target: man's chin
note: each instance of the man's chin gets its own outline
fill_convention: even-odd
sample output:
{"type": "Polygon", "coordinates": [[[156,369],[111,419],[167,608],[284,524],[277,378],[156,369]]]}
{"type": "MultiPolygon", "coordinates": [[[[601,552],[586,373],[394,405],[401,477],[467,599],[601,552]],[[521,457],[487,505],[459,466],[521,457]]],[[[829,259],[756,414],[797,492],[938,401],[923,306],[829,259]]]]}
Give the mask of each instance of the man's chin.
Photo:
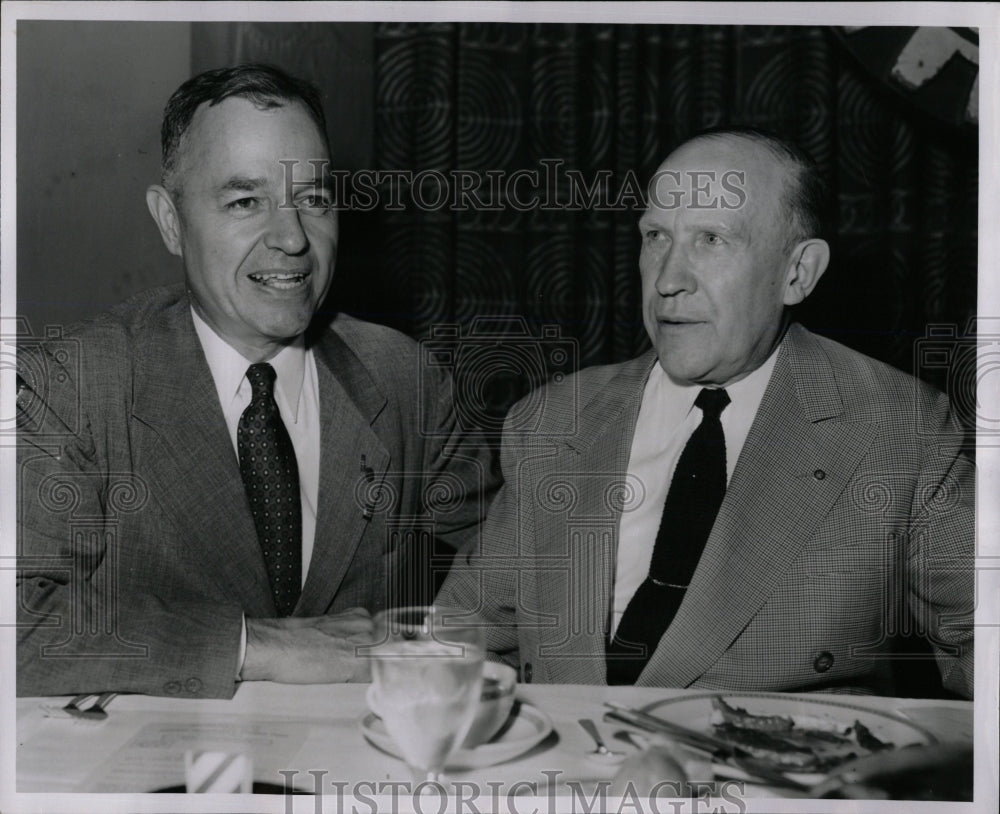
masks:
{"type": "Polygon", "coordinates": [[[308,321],[294,326],[283,326],[279,328],[274,328],[267,334],[273,341],[284,344],[289,344],[293,342],[305,333],[309,326],[308,321]]]}
{"type": "Polygon", "coordinates": [[[261,332],[274,336],[295,336],[305,330],[314,315],[317,305],[313,297],[300,297],[285,302],[277,303],[267,303],[254,309],[254,321],[261,332]]]}
{"type": "Polygon", "coordinates": [[[279,318],[264,319],[258,322],[258,331],[261,337],[266,337],[268,341],[279,344],[289,344],[305,333],[311,322],[313,314],[311,311],[306,313],[300,313],[293,315],[283,315],[279,318]]]}
{"type": "Polygon", "coordinates": [[[674,383],[683,386],[711,386],[717,384],[714,380],[712,367],[703,361],[681,358],[676,352],[668,354],[661,351],[658,355],[660,367],[674,383]]]}
{"type": "Polygon", "coordinates": [[[705,358],[702,352],[705,348],[700,343],[678,342],[665,342],[661,337],[656,346],[660,366],[669,377],[676,383],[682,385],[691,385],[700,383],[711,371],[711,366],[705,358]]]}

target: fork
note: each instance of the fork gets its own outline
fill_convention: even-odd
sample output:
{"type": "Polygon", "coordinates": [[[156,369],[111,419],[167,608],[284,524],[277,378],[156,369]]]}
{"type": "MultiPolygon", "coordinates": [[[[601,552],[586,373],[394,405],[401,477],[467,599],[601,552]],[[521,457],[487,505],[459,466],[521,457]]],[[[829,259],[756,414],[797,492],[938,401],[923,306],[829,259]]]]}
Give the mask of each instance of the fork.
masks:
{"type": "Polygon", "coordinates": [[[63,711],[74,717],[79,719],[97,721],[106,719],[108,715],[104,707],[117,696],[117,692],[107,692],[97,695],[97,700],[90,706],[84,709],[80,706],[88,699],[94,697],[94,693],[86,693],[78,695],[62,707],[63,711]]]}
{"type": "Polygon", "coordinates": [[[595,724],[591,719],[585,718],[581,718],[577,722],[589,735],[596,745],[595,749],[586,753],[588,757],[602,759],[611,762],[619,762],[624,759],[625,753],[612,750],[605,744],[595,724]]]}

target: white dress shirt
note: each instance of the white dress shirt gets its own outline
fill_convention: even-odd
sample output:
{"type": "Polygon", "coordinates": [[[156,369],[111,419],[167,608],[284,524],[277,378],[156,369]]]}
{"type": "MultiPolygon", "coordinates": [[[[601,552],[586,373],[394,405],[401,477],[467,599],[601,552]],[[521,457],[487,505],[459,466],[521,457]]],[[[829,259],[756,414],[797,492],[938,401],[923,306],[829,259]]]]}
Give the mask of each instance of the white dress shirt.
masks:
{"type": "MultiPolygon", "coordinates": [[[[302,532],[302,561],[301,578],[304,586],[314,546],[319,479],[320,432],[319,394],[315,359],[311,349],[306,350],[302,336],[268,361],[276,372],[274,397],[295,452],[300,484],[302,532]]],[[[246,371],[252,363],[240,354],[203,321],[192,307],[191,312],[195,329],[211,372],[233,448],[238,460],[237,434],[240,417],[251,401],[252,389],[246,377],[246,371]]],[[[246,654],[247,636],[246,620],[244,616],[239,647],[236,679],[240,677],[246,654]]]]}
{"type": "MultiPolygon", "coordinates": [[[[305,350],[304,341],[301,335],[296,341],[283,349],[268,362],[276,372],[275,399],[294,448],[299,474],[302,526],[302,581],[304,585],[313,550],[319,482],[320,429],[319,400],[316,366],[312,350],[305,350]]],[[[251,363],[214,332],[192,309],[195,328],[212,374],[233,448],[238,460],[237,433],[240,417],[251,401],[252,390],[245,374],[251,363]]]]}
{"type": "MultiPolygon", "coordinates": [[[[666,497],[676,464],[689,438],[702,420],[702,411],[693,406],[702,386],[675,384],[657,362],[652,367],[644,389],[630,454],[627,474],[644,485],[645,496],[641,504],[621,516],[616,564],[611,623],[613,635],[631,598],[647,576],[666,497]]],[[[730,400],[720,417],[725,437],[727,482],[731,477],[771,376],[777,356],[777,348],[765,362],[745,378],[725,388],[730,400]]]]}

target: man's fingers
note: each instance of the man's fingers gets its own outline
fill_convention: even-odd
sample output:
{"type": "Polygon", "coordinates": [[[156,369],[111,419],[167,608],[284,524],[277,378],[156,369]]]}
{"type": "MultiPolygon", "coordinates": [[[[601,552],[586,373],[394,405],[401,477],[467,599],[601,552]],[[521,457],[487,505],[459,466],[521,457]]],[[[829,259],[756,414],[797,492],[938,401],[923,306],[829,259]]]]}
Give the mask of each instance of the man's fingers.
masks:
{"type": "Polygon", "coordinates": [[[316,683],[370,680],[370,660],[357,652],[359,647],[373,641],[374,623],[368,611],[362,608],[352,608],[334,615],[314,617],[296,617],[277,619],[247,619],[248,646],[243,675],[244,680],[262,679],[290,683],[316,683]]]}
{"type": "Polygon", "coordinates": [[[372,616],[368,610],[359,606],[350,608],[335,614],[328,615],[327,618],[362,618],[371,620],[372,616]]]}
{"type": "Polygon", "coordinates": [[[349,636],[363,635],[371,636],[374,631],[374,625],[370,616],[365,616],[354,614],[346,613],[316,619],[316,628],[330,635],[349,636]]]}
{"type": "Polygon", "coordinates": [[[355,606],[348,609],[343,613],[348,613],[359,614],[371,618],[372,614],[365,608],[361,606],[355,606]]]}
{"type": "Polygon", "coordinates": [[[371,681],[371,673],[370,660],[366,659],[358,659],[354,665],[354,672],[348,680],[350,682],[367,682],[371,681]]]}

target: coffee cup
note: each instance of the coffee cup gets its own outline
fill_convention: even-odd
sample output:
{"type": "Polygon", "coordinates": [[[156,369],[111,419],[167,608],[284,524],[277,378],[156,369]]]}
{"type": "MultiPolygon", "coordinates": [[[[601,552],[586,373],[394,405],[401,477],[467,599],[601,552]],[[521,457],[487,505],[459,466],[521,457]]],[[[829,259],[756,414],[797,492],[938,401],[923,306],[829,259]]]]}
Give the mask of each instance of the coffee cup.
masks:
{"type": "Polygon", "coordinates": [[[515,699],[516,671],[511,667],[505,664],[487,661],[483,667],[483,682],[480,700],[475,716],[461,748],[470,749],[489,741],[502,727],[509,717],[515,699]]]}

